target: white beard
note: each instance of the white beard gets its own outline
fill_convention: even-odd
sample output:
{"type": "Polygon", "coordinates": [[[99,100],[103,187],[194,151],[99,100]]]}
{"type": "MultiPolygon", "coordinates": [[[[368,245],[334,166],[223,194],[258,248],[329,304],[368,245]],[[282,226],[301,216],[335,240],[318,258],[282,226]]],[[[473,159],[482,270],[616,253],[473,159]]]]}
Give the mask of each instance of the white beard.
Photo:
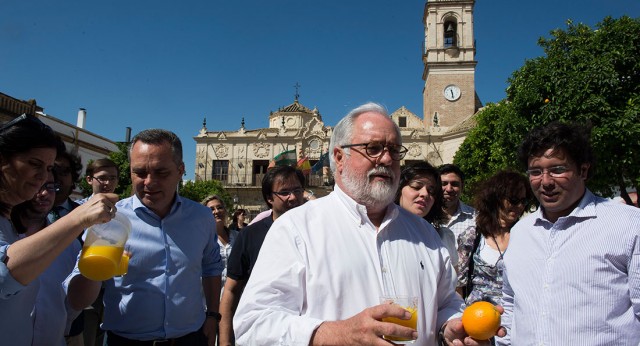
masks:
{"type": "Polygon", "coordinates": [[[347,163],[345,165],[341,176],[345,191],[357,202],[369,208],[379,209],[385,207],[393,202],[398,186],[399,181],[394,173],[389,167],[381,166],[376,167],[367,172],[366,176],[360,176],[351,172],[347,163]],[[370,176],[379,173],[388,174],[391,178],[391,183],[386,181],[371,183],[369,182],[370,176]]]}

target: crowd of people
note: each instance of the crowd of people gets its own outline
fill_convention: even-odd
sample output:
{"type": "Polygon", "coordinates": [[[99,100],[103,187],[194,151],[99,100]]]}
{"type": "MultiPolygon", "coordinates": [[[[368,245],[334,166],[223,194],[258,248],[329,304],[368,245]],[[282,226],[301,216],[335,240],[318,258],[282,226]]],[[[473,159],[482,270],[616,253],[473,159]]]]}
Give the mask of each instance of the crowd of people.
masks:
{"type": "Polygon", "coordinates": [[[24,115],[0,126],[0,336],[13,345],[177,345],[390,345],[389,336],[414,340],[416,345],[640,345],[640,209],[594,195],[585,185],[596,165],[585,126],[555,122],[530,131],[517,151],[523,170],[497,171],[474,190],[471,206],[460,200],[466,185],[463,171],[452,163],[435,167],[425,161],[399,166],[408,150],[402,145],[400,131],[382,106],[369,102],[352,110],[335,126],[330,143],[330,168],[335,180],[334,191],[322,199],[306,194],[304,174],[290,166],[278,166],[265,173],[260,191],[269,210],[250,220],[246,209],[229,212],[222,197],[213,194],[198,202],[183,198],[176,191],[184,172],[181,140],[172,132],[159,129],[143,130],[132,139],[129,150],[132,196],[119,200],[115,192],[120,176],[117,164],[106,158],[88,163],[84,178],[93,190],[89,197],[74,202],[70,197],[80,179],[82,165],[78,156],[68,151],[58,136],[35,117],[24,115]],[[117,215],[124,215],[133,225],[124,249],[129,259],[127,272],[99,282],[83,276],[77,264],[88,227],[110,221],[117,215]],[[493,303],[502,314],[502,325],[491,340],[476,340],[466,335],[460,316],[465,307],[480,300],[493,303]],[[409,311],[381,300],[385,296],[410,296],[419,298],[416,329],[384,321],[388,318],[411,319],[409,311]]]}

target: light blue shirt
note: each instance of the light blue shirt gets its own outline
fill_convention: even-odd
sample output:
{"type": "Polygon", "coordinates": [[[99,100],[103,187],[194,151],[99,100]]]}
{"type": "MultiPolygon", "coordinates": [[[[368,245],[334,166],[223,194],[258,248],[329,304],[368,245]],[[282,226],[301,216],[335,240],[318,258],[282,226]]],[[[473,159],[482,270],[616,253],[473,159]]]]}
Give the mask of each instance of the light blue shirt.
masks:
{"type": "Polygon", "coordinates": [[[504,256],[505,270],[504,275],[503,296],[505,312],[501,321],[508,330],[507,337],[497,345],[621,345],[638,346],[640,342],[640,209],[595,196],[588,189],[579,204],[568,216],[559,218],[554,224],[547,220],[540,209],[518,222],[511,231],[509,249],[504,256]]]}
{"type": "Polygon", "coordinates": [[[16,281],[11,275],[7,267],[4,263],[8,247],[13,243],[19,239],[18,235],[8,219],[0,216],[0,341],[10,341],[11,345],[20,346],[26,346],[31,345],[33,335],[34,307],[39,287],[39,280],[35,280],[25,286],[16,281]]]}
{"type": "MultiPolygon", "coordinates": [[[[205,319],[204,296],[201,277],[220,276],[223,268],[215,228],[215,221],[210,209],[191,200],[177,196],[168,215],[162,219],[142,204],[136,195],[117,202],[118,212],[126,215],[132,223],[132,231],[124,248],[131,253],[128,271],[126,275],[105,281],[104,303],[105,307],[102,328],[127,338],[139,340],[149,340],[179,337],[200,329],[205,319]]],[[[80,275],[76,265],[75,275],[80,275]]]]}
{"type": "Polygon", "coordinates": [[[35,306],[35,315],[33,345],[57,345],[62,346],[66,345],[65,339],[66,329],[80,312],[73,311],[67,303],[66,296],[62,284],[65,279],[72,271],[82,247],[79,240],[75,239],[52,263],[38,278],[41,286],[36,299],[35,306]]]}

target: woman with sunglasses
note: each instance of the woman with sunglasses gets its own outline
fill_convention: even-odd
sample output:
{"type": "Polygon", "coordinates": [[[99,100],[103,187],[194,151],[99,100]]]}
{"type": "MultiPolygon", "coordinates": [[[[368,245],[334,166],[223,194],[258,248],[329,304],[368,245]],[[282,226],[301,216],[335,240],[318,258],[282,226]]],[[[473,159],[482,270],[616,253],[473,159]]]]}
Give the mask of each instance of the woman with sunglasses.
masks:
{"type": "Polygon", "coordinates": [[[458,291],[465,299],[467,306],[477,301],[487,301],[493,304],[501,304],[502,288],[503,256],[508,246],[511,228],[520,218],[525,210],[531,207],[532,193],[527,179],[524,175],[510,171],[500,171],[481,184],[475,195],[474,206],[477,212],[475,227],[470,227],[461,234],[458,239],[458,252],[459,256],[458,271],[458,291]]]}
{"type": "Polygon", "coordinates": [[[403,168],[401,172],[399,187],[396,196],[395,203],[412,213],[427,220],[437,231],[445,247],[449,252],[452,265],[456,266],[458,259],[455,237],[452,231],[445,227],[442,227],[445,217],[443,209],[443,191],[441,185],[441,180],[439,171],[426,161],[411,164],[403,168]]]}
{"type": "Polygon", "coordinates": [[[42,188],[49,177],[57,154],[65,150],[62,141],[51,129],[34,116],[22,115],[7,123],[0,126],[0,327],[1,343],[8,342],[14,346],[31,345],[33,336],[34,304],[39,289],[48,289],[40,286],[38,278],[51,264],[76,238],[84,229],[94,224],[110,221],[115,214],[114,204],[117,200],[117,195],[111,194],[99,195],[61,219],[29,237],[21,238],[11,221],[10,216],[13,207],[33,198],[42,188]]]}

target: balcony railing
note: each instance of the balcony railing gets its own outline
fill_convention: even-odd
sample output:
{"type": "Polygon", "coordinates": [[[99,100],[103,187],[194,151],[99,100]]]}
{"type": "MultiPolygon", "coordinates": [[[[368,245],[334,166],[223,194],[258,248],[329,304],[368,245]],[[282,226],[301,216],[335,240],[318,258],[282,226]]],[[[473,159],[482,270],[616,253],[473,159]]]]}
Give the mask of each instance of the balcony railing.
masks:
{"type": "MultiPolygon", "coordinates": [[[[216,174],[208,178],[220,181],[225,186],[235,186],[260,187],[264,176],[264,172],[259,174],[251,174],[243,175],[233,174],[235,175],[227,174],[216,174]]],[[[316,173],[312,173],[305,176],[305,185],[311,187],[327,186],[330,185],[330,176],[326,174],[316,173]]]]}

